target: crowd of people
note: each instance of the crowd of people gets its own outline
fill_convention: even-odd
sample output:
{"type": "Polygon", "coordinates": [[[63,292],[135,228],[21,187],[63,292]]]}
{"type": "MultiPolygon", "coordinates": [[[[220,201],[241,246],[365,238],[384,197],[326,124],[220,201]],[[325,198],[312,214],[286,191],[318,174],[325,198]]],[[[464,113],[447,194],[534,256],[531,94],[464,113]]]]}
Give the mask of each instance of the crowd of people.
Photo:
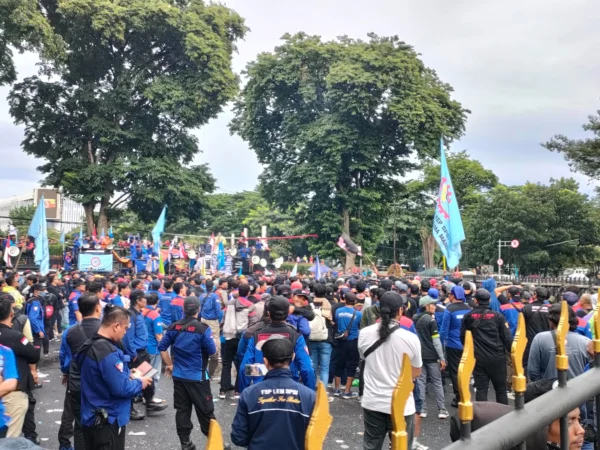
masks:
{"type": "MultiPolygon", "coordinates": [[[[452,409],[460,402],[457,374],[467,330],[472,332],[476,362],[473,377],[476,401],[473,428],[485,425],[486,419],[506,414],[512,393],[510,350],[520,314],[525,318],[528,342],[523,362],[528,376],[528,399],[548,391],[557,377],[554,337],[560,316],[560,304],[541,286],[497,286],[491,277],[481,284],[455,279],[346,275],[332,272],[317,280],[312,276],[231,276],[184,271],[167,276],[145,272],[97,275],[66,270],[46,275],[5,273],[0,282],[0,356],[3,363],[0,385],[0,437],[23,437],[37,445],[34,389],[39,386],[36,363],[48,353],[49,341],[60,340],[60,366],[65,387],[64,409],[58,434],[60,449],[125,449],[126,423],[158,414],[170,405],[154,395],[164,376],[173,379],[175,427],[183,450],[193,450],[191,410],[195,409],[201,432],[208,436],[210,420],[215,418],[210,380],[219,382],[219,398],[239,400],[230,435],[232,444],[256,450],[272,447],[274,442],[286,442],[286,448],[302,450],[319,380],[329,389],[329,401],[359,401],[363,409],[364,450],[381,449],[392,428],[390,403],[406,354],[411,367],[415,388],[404,408],[410,449],[427,450],[419,441],[422,420],[450,421],[451,438],[457,439],[455,410],[447,411],[446,384],[451,383],[452,409]],[[438,412],[429,417],[425,393],[432,392],[438,412]],[[487,402],[490,380],[494,390],[496,403],[487,402]]],[[[567,339],[570,379],[586,371],[592,361],[591,324],[598,296],[582,293],[573,285],[560,296],[569,303],[569,333],[567,339]]],[[[573,412],[570,424],[571,449],[592,448],[594,408],[585,404],[573,412]]],[[[554,448],[558,441],[555,423],[528,448],[554,448]]]]}

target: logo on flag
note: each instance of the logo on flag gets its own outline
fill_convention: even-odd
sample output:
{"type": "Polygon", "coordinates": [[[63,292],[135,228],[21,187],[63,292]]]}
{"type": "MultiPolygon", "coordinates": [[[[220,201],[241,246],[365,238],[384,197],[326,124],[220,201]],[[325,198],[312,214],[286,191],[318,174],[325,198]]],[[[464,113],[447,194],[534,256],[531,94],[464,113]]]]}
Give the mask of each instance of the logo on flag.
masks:
{"type": "Polygon", "coordinates": [[[28,345],[29,343],[28,339],[25,337],[24,337],[19,341],[24,345],[28,345]]]}

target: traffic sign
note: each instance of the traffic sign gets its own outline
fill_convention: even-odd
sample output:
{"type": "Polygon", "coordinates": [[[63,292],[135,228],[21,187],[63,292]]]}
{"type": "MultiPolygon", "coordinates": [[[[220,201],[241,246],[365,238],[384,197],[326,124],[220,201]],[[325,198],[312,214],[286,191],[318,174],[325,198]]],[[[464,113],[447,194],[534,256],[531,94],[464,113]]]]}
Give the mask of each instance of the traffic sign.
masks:
{"type": "Polygon", "coordinates": [[[498,259],[497,262],[498,266],[502,266],[503,265],[503,261],[502,259],[498,259]]]}
{"type": "Polygon", "coordinates": [[[518,248],[520,244],[518,240],[515,239],[511,241],[511,247],[514,248],[518,248]]]}

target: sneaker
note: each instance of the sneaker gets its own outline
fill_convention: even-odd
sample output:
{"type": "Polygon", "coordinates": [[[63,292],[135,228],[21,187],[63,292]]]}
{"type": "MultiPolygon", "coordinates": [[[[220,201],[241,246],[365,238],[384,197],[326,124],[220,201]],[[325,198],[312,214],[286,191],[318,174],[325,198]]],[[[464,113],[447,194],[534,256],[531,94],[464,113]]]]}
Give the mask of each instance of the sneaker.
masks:
{"type": "Polygon", "coordinates": [[[223,400],[226,399],[226,393],[222,391],[220,391],[218,397],[223,400]]]}
{"type": "Polygon", "coordinates": [[[339,397],[341,395],[341,391],[342,390],[339,389],[335,390],[333,394],[335,397],[339,397]]]}
{"type": "Polygon", "coordinates": [[[240,393],[236,392],[235,391],[233,398],[234,399],[239,399],[240,397],[240,393]]]}
{"type": "Polygon", "coordinates": [[[413,441],[412,450],[429,450],[429,447],[425,446],[421,444],[415,439],[413,441]]]}
{"type": "Polygon", "coordinates": [[[147,413],[151,413],[158,412],[165,410],[168,406],[166,403],[158,404],[154,403],[150,403],[146,405],[147,413]]]}
{"type": "Polygon", "coordinates": [[[347,392],[349,393],[344,393],[340,396],[344,399],[348,399],[357,398],[358,396],[359,395],[355,392],[347,392]]]}
{"type": "Polygon", "coordinates": [[[457,398],[454,398],[451,403],[451,406],[455,408],[458,408],[458,403],[459,403],[457,398]]]}
{"type": "Polygon", "coordinates": [[[515,393],[513,392],[507,392],[507,395],[508,399],[515,400],[515,393]]]}
{"type": "Polygon", "coordinates": [[[334,398],[332,397],[328,397],[328,402],[330,403],[334,401],[334,398]]]}
{"type": "Polygon", "coordinates": [[[426,418],[428,414],[426,410],[424,408],[419,415],[422,418],[426,418]]]}
{"type": "Polygon", "coordinates": [[[445,419],[449,417],[449,414],[447,410],[445,409],[440,409],[439,411],[438,418],[441,419],[445,419]]]}
{"type": "Polygon", "coordinates": [[[151,401],[151,404],[162,405],[160,404],[166,403],[166,400],[165,400],[158,398],[154,397],[151,401]]]}

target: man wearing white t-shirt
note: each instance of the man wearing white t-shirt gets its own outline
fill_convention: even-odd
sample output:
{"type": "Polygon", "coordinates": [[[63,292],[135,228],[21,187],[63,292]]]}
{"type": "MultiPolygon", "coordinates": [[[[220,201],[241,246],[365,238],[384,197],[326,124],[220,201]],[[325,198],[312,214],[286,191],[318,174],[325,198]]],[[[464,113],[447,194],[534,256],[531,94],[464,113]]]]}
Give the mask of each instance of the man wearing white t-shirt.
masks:
{"type": "MultiPolygon", "coordinates": [[[[365,359],[364,382],[364,391],[362,403],[364,419],[364,450],[381,450],[387,433],[393,430],[391,418],[391,405],[393,392],[402,369],[402,362],[404,354],[408,354],[411,362],[413,379],[419,376],[422,367],[421,348],[419,338],[414,334],[399,327],[399,321],[402,314],[403,297],[393,292],[387,292],[380,300],[381,322],[375,324],[362,329],[359,336],[358,345],[361,358],[365,359]]],[[[408,449],[412,448],[415,408],[412,392],[405,406],[404,415],[407,423],[408,443],[408,449]]]]}

